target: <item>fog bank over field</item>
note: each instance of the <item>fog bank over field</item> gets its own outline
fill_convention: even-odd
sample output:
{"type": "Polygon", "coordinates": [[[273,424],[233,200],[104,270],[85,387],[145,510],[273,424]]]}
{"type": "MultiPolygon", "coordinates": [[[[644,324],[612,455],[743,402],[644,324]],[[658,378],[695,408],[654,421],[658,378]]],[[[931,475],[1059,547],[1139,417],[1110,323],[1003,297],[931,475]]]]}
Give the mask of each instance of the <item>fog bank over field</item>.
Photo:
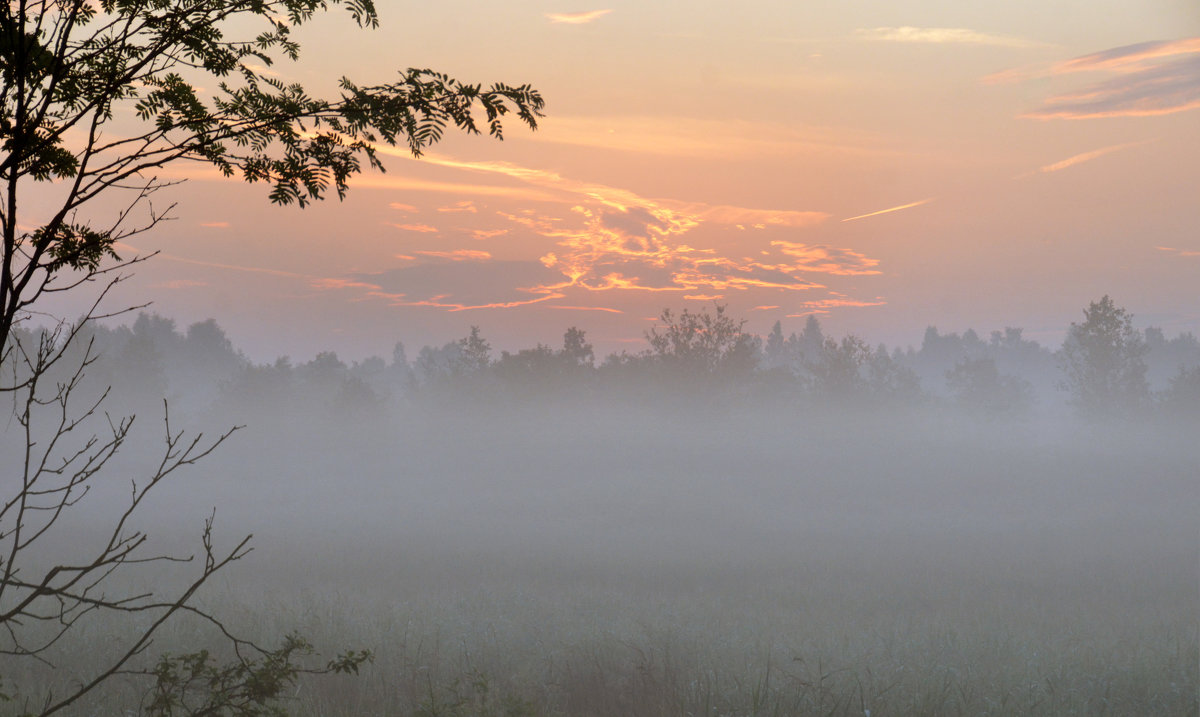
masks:
{"type": "MultiPolygon", "coordinates": [[[[165,549],[193,549],[204,519],[215,506],[218,539],[227,543],[253,532],[255,550],[200,594],[201,603],[268,642],[295,628],[329,652],[348,647],[372,649],[377,659],[358,680],[308,682],[291,707],[298,714],[712,715],[731,714],[1195,714],[1197,707],[1200,477],[1199,404],[1189,391],[1200,360],[1195,338],[1139,334],[1144,344],[1124,358],[1148,365],[1141,382],[1071,388],[1071,348],[1051,352],[1011,332],[989,339],[928,333],[920,351],[887,351],[852,338],[806,336],[751,338],[719,312],[663,316],[643,353],[595,358],[582,331],[571,329],[558,346],[493,356],[484,336],[347,366],[328,353],[306,363],[250,364],[210,321],[179,332],[167,319],[144,315],[130,328],[97,330],[91,392],[113,383],[115,405],[138,412],[137,429],[67,537],[78,539],[128,499],[128,476],[144,471],[161,441],[162,396],[169,396],[173,426],[213,432],[244,424],[217,452],[157,489],[138,523],[165,549]]],[[[196,647],[186,629],[160,645],[196,647]]]]}

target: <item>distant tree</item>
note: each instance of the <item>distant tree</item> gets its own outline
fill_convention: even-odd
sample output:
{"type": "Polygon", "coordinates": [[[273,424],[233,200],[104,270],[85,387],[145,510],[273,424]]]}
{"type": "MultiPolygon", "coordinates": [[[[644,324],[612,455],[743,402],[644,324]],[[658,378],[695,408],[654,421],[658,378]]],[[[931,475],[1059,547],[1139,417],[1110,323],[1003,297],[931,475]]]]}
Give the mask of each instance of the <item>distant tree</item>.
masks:
{"type": "Polygon", "coordinates": [[[293,415],[297,410],[292,404],[296,391],[296,371],[289,358],[285,356],[267,364],[246,363],[230,378],[220,384],[217,400],[217,405],[225,415],[247,416],[266,419],[272,417],[293,415]]]}
{"type": "Polygon", "coordinates": [[[503,350],[499,359],[491,366],[497,378],[519,397],[544,394],[560,385],[566,364],[551,347],[539,343],[532,349],[523,349],[514,354],[503,350]]]}
{"type": "Polygon", "coordinates": [[[586,332],[573,326],[564,333],[562,349],[556,351],[548,346],[539,343],[532,349],[523,349],[514,354],[503,350],[500,358],[492,364],[492,371],[499,381],[507,386],[517,397],[542,396],[571,387],[580,389],[594,373],[594,349],[586,339],[586,332]]]}
{"type": "Polygon", "coordinates": [[[479,327],[472,325],[468,336],[460,340],[462,371],[466,373],[478,374],[487,370],[491,363],[491,345],[482,337],[479,327]]]}
{"type": "Polygon", "coordinates": [[[1135,411],[1146,406],[1150,396],[1146,375],[1147,367],[1144,358],[1147,348],[1141,334],[1134,327],[1131,315],[1106,295],[1096,302],[1091,302],[1085,310],[1083,323],[1072,323],[1060,353],[1062,370],[1065,376],[1062,387],[1069,392],[1071,402],[1080,412],[1090,415],[1115,415],[1135,411]]]}
{"type": "Polygon", "coordinates": [[[592,344],[588,343],[586,339],[586,333],[582,330],[575,327],[570,327],[564,332],[563,347],[559,354],[566,363],[574,366],[591,368],[594,364],[595,356],[592,344]]]}
{"type": "Polygon", "coordinates": [[[816,360],[824,350],[825,344],[825,337],[818,318],[814,314],[809,314],[806,319],[804,328],[799,336],[789,337],[789,344],[793,346],[793,360],[802,364],[806,361],[816,360]]]}
{"type": "Polygon", "coordinates": [[[646,338],[650,345],[650,356],[666,371],[680,377],[700,377],[722,375],[727,379],[749,376],[758,364],[759,343],[756,337],[743,331],[745,320],[735,320],[726,315],[726,306],[716,304],[712,313],[705,309],[697,313],[685,309],[677,315],[666,308],[659,317],[660,325],[656,325],[646,332],[646,338]]]}
{"type": "Polygon", "coordinates": [[[1168,339],[1161,328],[1149,327],[1143,332],[1147,347],[1146,358],[1148,369],[1147,378],[1152,387],[1165,385],[1170,378],[1177,376],[1180,370],[1200,365],[1200,341],[1191,333],[1178,334],[1175,338],[1168,339]]]}
{"type": "Polygon", "coordinates": [[[777,320],[773,325],[765,343],[764,354],[764,360],[765,368],[770,369],[787,367],[790,363],[788,352],[787,342],[783,333],[781,321],[777,320]]]}
{"type": "Polygon", "coordinates": [[[962,359],[951,369],[946,372],[946,379],[952,395],[958,404],[969,411],[987,416],[1018,415],[1028,410],[1032,404],[1033,390],[1030,384],[1019,377],[1000,373],[994,360],[988,357],[962,359]]]}
{"type": "Polygon", "coordinates": [[[408,360],[406,349],[402,342],[396,342],[393,347],[392,360],[388,368],[388,373],[395,395],[407,395],[413,390],[416,379],[413,369],[408,360]]]}
{"type": "Polygon", "coordinates": [[[847,404],[882,403],[909,403],[921,399],[920,381],[916,374],[895,360],[881,344],[875,351],[862,339],[854,335],[846,335],[840,342],[831,338],[826,339],[821,351],[815,358],[806,360],[809,389],[813,395],[821,399],[847,404]]]}
{"type": "Polygon", "coordinates": [[[1160,394],[1159,399],[1163,408],[1167,413],[1177,417],[1200,418],[1200,364],[1189,368],[1181,367],[1176,375],[1169,380],[1167,388],[1160,394]]]}
{"type": "Polygon", "coordinates": [[[825,340],[821,351],[815,358],[806,360],[806,367],[811,377],[813,394],[828,399],[843,400],[862,397],[867,394],[868,384],[862,370],[871,358],[871,349],[862,339],[853,335],[846,335],[840,342],[831,338],[825,340]]]}
{"type": "Polygon", "coordinates": [[[482,380],[491,365],[491,346],[483,337],[477,326],[472,326],[467,337],[448,343],[439,348],[427,346],[422,348],[417,357],[415,372],[421,385],[427,388],[452,389],[465,391],[478,390],[482,380]]]}
{"type": "Polygon", "coordinates": [[[909,404],[919,402],[922,398],[921,382],[917,374],[888,353],[886,347],[881,344],[871,354],[865,363],[866,379],[869,393],[874,401],[892,404],[909,404]]]}

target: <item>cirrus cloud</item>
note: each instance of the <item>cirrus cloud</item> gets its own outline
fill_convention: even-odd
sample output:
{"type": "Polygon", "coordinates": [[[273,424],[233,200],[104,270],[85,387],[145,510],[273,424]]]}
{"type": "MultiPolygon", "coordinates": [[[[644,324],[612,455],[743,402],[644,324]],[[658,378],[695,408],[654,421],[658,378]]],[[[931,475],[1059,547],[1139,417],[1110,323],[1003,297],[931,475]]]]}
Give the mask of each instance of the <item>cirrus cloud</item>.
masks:
{"type": "Polygon", "coordinates": [[[857,29],[854,35],[863,40],[908,43],[980,45],[1017,48],[1035,47],[1044,44],[1016,37],[984,33],[965,28],[924,27],[903,26],[899,27],[882,27],[857,29]]]}
{"type": "Polygon", "coordinates": [[[986,84],[999,84],[1087,72],[1109,73],[1109,78],[1077,90],[1065,92],[1046,98],[1040,107],[1020,115],[1024,118],[1043,120],[1066,119],[1074,120],[1116,117],[1144,117],[1170,114],[1200,108],[1200,36],[1176,40],[1145,42],[1108,49],[1039,68],[1008,70],[982,78],[986,84]]]}

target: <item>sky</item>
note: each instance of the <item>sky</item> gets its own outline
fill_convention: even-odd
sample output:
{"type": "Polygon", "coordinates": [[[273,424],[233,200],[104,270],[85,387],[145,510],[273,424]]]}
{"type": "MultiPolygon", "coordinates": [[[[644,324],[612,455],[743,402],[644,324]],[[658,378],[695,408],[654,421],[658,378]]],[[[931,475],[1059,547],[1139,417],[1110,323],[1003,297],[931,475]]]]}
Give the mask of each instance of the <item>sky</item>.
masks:
{"type": "Polygon", "coordinates": [[[346,359],[389,355],[396,340],[414,350],[458,339],[476,324],[498,350],[558,344],[567,326],[584,328],[600,353],[645,348],[644,334],[664,308],[700,310],[718,301],[762,335],[778,320],[791,333],[814,313],[833,336],[852,332],[888,346],[919,344],[926,325],[949,331],[1018,328],[1053,347],[1088,303],[1108,293],[1141,324],[1200,334],[1200,5],[1193,0],[953,2],[630,1],[597,3],[444,1],[433,3],[380,3],[381,28],[363,31],[337,11],[301,30],[302,60],[271,69],[317,94],[331,94],[343,74],[363,84],[389,82],[402,67],[431,67],[468,82],[530,83],[545,96],[547,113],[536,133],[511,122],[504,141],[453,135],[419,160],[387,148],[385,171],[355,178],[348,197],[302,209],[270,205],[266,186],[241,184],[188,165],[167,175],[188,180],[157,201],[177,203],[174,220],[129,241],[136,252],[161,252],[121,288],[117,301],[153,301],[152,309],[186,324],[212,317],[257,361],[333,350],[346,359]]]}

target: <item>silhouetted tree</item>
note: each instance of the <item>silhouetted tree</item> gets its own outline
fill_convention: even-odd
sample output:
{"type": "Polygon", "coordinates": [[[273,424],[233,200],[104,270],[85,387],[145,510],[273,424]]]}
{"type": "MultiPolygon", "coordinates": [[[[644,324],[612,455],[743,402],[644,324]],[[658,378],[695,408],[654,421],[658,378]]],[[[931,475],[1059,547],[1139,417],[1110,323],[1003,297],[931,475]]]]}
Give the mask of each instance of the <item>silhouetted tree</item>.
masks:
{"type": "Polygon", "coordinates": [[[1144,407],[1149,398],[1145,359],[1146,345],[1141,334],[1133,326],[1132,317],[1125,309],[1117,307],[1106,294],[1099,302],[1091,302],[1084,312],[1085,320],[1081,323],[1072,323],[1061,351],[1062,368],[1066,378],[1061,386],[1069,392],[1071,403],[1082,413],[1092,415],[1128,413],[1144,407]]]}
{"type": "Polygon", "coordinates": [[[582,368],[589,368],[593,366],[595,357],[593,347],[586,339],[586,335],[584,331],[575,327],[570,327],[564,332],[563,347],[559,354],[567,364],[582,368]]]}
{"type": "MultiPolygon", "coordinates": [[[[167,422],[163,457],[157,474],[133,486],[130,508],[115,525],[110,541],[80,547],[92,557],[61,562],[40,548],[87,492],[88,482],[125,441],[133,419],[111,419],[98,436],[86,436],[100,404],[79,402],[85,369],[95,363],[94,342],[87,342],[73,368],[59,366],[88,323],[102,316],[99,300],[140,257],[119,257],[120,241],[153,228],[172,211],[149,200],[172,182],[160,178],[159,169],[182,159],[207,163],[226,175],[271,185],[271,201],[302,206],[333,191],[340,197],[364,166],[379,168],[377,144],[404,144],[414,155],[441,139],[447,126],[501,137],[503,117],[512,113],[533,128],[544,104],[534,89],[497,84],[485,90],[428,70],[409,70],[387,85],[361,86],[343,77],[337,99],[312,98],[299,84],[283,82],[268,65],[300,55],[294,30],[333,5],[343,5],[361,27],[376,27],[378,20],[373,0],[55,0],[0,3],[0,365],[14,367],[0,390],[10,394],[24,442],[24,474],[8,481],[0,505],[0,652],[45,661],[35,632],[48,624],[55,642],[82,619],[100,615],[130,618],[132,649],[106,658],[96,653],[92,673],[81,676],[64,694],[26,695],[25,707],[43,715],[79,706],[93,689],[119,674],[136,674],[135,664],[164,620],[190,607],[194,592],[216,571],[245,554],[245,540],[224,556],[213,553],[210,522],[203,531],[203,566],[195,582],[175,598],[151,593],[117,598],[103,590],[108,578],[131,566],[169,559],[146,551],[144,535],[129,528],[127,519],[155,484],[206,455],[226,436],[209,443],[187,440],[167,422]],[[87,286],[99,281],[100,296],[79,322],[23,334],[20,324],[45,311],[47,296],[87,286]],[[84,211],[101,197],[118,207],[114,220],[93,221],[84,211]],[[57,367],[64,380],[47,380],[57,367]]],[[[246,712],[264,713],[292,680],[284,677],[246,702],[246,712]]],[[[164,348],[141,335],[131,355],[145,358],[164,348]]]]}
{"type": "Polygon", "coordinates": [[[659,317],[660,324],[646,332],[646,338],[650,345],[650,355],[667,374],[683,378],[711,377],[720,374],[727,382],[746,377],[757,367],[760,341],[743,330],[745,322],[727,317],[725,305],[716,304],[712,314],[706,309],[697,313],[684,309],[678,316],[666,308],[659,317]]]}

